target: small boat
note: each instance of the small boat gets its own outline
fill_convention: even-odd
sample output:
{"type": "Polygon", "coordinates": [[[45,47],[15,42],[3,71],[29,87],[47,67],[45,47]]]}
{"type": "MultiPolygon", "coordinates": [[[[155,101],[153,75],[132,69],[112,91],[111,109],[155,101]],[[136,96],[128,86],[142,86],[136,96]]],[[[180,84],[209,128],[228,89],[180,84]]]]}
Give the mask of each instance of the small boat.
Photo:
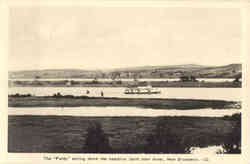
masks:
{"type": "Polygon", "coordinates": [[[148,86],[144,87],[129,87],[125,89],[124,94],[160,94],[161,92],[161,91],[157,89],[152,87],[153,86],[148,86]]]}

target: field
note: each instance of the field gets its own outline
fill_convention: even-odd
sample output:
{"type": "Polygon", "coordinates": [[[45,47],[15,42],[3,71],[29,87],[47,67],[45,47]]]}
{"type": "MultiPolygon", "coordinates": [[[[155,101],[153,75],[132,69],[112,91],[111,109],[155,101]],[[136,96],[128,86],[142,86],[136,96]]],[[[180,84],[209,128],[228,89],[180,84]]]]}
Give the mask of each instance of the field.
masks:
{"type": "Polygon", "coordinates": [[[8,103],[9,107],[68,107],[91,106],[128,106],[148,108],[161,109],[195,109],[208,108],[217,109],[236,108],[240,108],[240,105],[237,104],[237,102],[218,100],[204,100],[182,99],[168,99],[146,98],[108,98],[98,97],[76,96],[40,96],[42,97],[36,96],[31,96],[13,95],[8,97],[8,103]]]}
{"type": "MultiPolygon", "coordinates": [[[[8,152],[29,152],[64,153],[86,153],[91,152],[86,143],[87,132],[90,125],[97,122],[100,126],[99,132],[104,134],[99,136],[106,136],[107,142],[109,149],[105,149],[107,153],[182,153],[187,152],[188,148],[197,146],[204,147],[211,145],[222,145],[231,135],[236,122],[230,118],[187,117],[86,117],[54,116],[9,116],[8,141],[8,152]]],[[[103,141],[101,145],[105,145],[103,141]]]]}

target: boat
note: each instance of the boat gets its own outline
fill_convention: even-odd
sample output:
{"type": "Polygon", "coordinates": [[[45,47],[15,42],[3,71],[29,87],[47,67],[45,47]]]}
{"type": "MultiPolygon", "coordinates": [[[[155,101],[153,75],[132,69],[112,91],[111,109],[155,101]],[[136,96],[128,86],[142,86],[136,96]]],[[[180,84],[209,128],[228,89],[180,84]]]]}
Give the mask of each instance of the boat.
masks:
{"type": "Polygon", "coordinates": [[[159,94],[162,92],[158,89],[154,88],[151,86],[147,86],[145,87],[127,87],[124,92],[124,94],[159,94]]]}

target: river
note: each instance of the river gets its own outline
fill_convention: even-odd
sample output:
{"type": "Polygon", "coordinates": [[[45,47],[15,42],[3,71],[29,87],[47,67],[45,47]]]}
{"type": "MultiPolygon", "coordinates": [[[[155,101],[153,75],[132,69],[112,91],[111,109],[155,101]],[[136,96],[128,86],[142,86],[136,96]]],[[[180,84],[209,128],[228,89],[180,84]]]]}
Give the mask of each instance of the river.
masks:
{"type": "Polygon", "coordinates": [[[66,116],[73,116],[96,117],[113,117],[124,116],[137,117],[135,116],[142,117],[147,117],[170,116],[180,116],[203,117],[217,117],[230,116],[236,113],[240,113],[240,110],[234,109],[224,109],[226,110],[218,109],[219,110],[213,109],[190,110],[177,110],[173,109],[169,110],[163,110],[147,109],[136,107],[37,107],[21,108],[9,107],[8,114],[11,115],[41,115],[66,116]]]}
{"type": "Polygon", "coordinates": [[[92,87],[12,87],[8,89],[8,94],[17,94],[15,93],[24,94],[31,94],[37,96],[51,96],[56,93],[60,92],[63,95],[72,95],[77,96],[84,95],[92,97],[100,97],[102,92],[104,93],[104,97],[108,97],[131,98],[170,98],[191,99],[204,99],[211,100],[215,99],[218,100],[237,101],[241,101],[242,95],[242,88],[158,88],[161,92],[161,94],[141,95],[128,95],[123,93],[125,88],[121,88],[115,87],[111,88],[107,87],[108,88],[92,87]],[[87,89],[90,92],[87,95],[87,89]]]}

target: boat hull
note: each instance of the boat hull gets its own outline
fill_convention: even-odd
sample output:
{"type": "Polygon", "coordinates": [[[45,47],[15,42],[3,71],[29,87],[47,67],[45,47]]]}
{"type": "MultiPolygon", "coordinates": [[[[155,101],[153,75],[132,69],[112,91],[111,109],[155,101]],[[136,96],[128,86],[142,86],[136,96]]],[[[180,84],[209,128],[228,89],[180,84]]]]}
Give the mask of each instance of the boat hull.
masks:
{"type": "Polygon", "coordinates": [[[160,94],[162,92],[158,91],[154,91],[152,92],[124,92],[124,94],[149,94],[147,95],[154,94],[160,94]]]}

